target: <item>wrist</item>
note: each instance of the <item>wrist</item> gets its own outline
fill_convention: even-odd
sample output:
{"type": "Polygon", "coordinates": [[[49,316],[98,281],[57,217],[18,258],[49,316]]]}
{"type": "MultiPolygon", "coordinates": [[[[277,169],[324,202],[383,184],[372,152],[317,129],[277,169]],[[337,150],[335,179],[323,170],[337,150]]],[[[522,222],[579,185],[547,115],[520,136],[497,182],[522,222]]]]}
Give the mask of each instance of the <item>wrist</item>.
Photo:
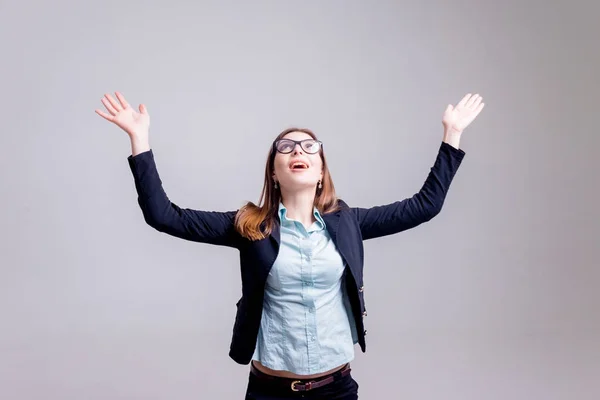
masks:
{"type": "Polygon", "coordinates": [[[132,155],[136,155],[146,151],[150,150],[150,146],[149,141],[147,137],[139,137],[131,136],[131,141],[132,155]]]}
{"type": "Polygon", "coordinates": [[[443,137],[443,141],[458,149],[459,147],[462,132],[451,129],[445,129],[443,137]]]}

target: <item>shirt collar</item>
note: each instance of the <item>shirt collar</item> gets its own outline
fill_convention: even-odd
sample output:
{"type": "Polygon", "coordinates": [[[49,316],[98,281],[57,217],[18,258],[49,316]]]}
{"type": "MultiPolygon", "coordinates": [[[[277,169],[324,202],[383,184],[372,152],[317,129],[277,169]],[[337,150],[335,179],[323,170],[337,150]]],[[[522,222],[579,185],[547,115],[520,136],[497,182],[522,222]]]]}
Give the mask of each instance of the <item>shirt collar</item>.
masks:
{"type": "MultiPolygon", "coordinates": [[[[313,210],[313,214],[317,220],[316,223],[318,225],[319,229],[324,229],[326,225],[320,213],[316,207],[314,207],[313,210]]],[[[287,209],[283,204],[282,202],[279,203],[278,214],[281,222],[282,221],[290,221],[287,217],[287,209]]]]}

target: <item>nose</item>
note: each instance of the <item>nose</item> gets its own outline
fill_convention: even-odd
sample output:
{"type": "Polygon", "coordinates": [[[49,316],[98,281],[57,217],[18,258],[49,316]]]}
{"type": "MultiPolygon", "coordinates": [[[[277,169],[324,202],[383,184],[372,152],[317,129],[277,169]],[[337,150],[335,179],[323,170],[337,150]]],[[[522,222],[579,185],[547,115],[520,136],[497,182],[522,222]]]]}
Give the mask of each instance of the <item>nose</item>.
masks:
{"type": "Polygon", "coordinates": [[[293,154],[302,154],[303,152],[301,145],[298,143],[296,143],[293,150],[293,154]]]}

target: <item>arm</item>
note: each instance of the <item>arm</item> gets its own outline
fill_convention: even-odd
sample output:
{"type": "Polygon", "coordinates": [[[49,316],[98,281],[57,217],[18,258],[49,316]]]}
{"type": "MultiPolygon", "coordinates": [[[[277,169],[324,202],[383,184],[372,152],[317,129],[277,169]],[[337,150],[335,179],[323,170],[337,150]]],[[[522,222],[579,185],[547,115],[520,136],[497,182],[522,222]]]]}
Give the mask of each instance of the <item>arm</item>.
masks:
{"type": "Polygon", "coordinates": [[[235,211],[222,212],[210,211],[204,211],[182,208],[170,201],[165,192],[155,163],[153,151],[149,149],[138,153],[134,150],[128,158],[128,162],[133,175],[138,198],[138,203],[147,224],[159,231],[183,239],[210,244],[232,247],[237,247],[240,237],[235,230],[234,225],[235,211]]]}
{"type": "Polygon", "coordinates": [[[223,212],[213,212],[188,209],[181,208],[169,200],[163,188],[149,142],[149,133],[150,119],[148,111],[144,104],[139,104],[139,112],[134,110],[122,94],[116,91],[116,99],[106,93],[101,100],[107,111],[96,109],[95,112],[103,118],[113,123],[126,132],[130,139],[132,151],[128,161],[134,180],[138,196],[138,202],[146,222],[157,230],[182,239],[204,243],[234,247],[239,245],[241,237],[234,228],[235,211],[223,212]]]}
{"type": "Polygon", "coordinates": [[[435,161],[426,180],[418,193],[410,197],[390,204],[366,208],[356,208],[352,209],[358,221],[361,231],[364,240],[397,233],[417,226],[432,219],[440,212],[452,181],[466,153],[459,148],[460,139],[464,130],[476,117],[480,113],[484,106],[479,95],[466,94],[456,107],[448,105],[443,115],[444,136],[435,161]]]}
{"type": "Polygon", "coordinates": [[[455,148],[446,142],[442,142],[436,159],[420,191],[411,197],[390,204],[377,206],[369,208],[352,208],[358,220],[363,240],[394,234],[417,226],[430,220],[440,212],[452,181],[466,152],[455,148]]]}

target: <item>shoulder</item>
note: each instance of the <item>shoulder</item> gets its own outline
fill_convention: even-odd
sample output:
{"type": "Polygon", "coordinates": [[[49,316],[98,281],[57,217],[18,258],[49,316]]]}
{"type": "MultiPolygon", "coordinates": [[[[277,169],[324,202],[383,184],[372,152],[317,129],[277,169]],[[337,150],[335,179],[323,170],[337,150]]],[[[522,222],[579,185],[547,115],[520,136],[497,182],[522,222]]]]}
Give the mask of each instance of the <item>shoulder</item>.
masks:
{"type": "Polygon", "coordinates": [[[356,210],[347,203],[347,202],[340,198],[338,198],[337,201],[336,214],[337,212],[340,216],[344,215],[348,215],[350,214],[354,215],[355,211],[356,210]]]}
{"type": "Polygon", "coordinates": [[[351,208],[343,199],[339,198],[338,197],[337,202],[339,210],[343,211],[347,211],[351,210],[351,208]]]}

